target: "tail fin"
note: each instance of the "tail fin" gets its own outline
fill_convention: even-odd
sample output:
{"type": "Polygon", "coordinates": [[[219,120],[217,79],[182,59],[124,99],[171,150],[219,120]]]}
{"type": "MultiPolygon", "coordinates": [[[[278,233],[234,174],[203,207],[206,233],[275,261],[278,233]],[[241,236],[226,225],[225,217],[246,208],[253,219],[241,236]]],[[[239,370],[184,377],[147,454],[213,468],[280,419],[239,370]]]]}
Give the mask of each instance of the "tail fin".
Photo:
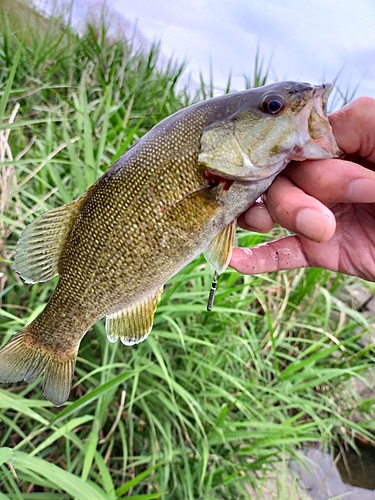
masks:
{"type": "Polygon", "coordinates": [[[33,341],[29,326],[27,326],[7,342],[0,350],[0,382],[17,382],[23,380],[30,382],[34,382],[44,371],[43,388],[43,393],[46,398],[56,406],[60,406],[64,404],[68,398],[70,393],[72,380],[74,373],[77,351],[73,353],[64,353],[63,357],[59,357],[33,341]]]}

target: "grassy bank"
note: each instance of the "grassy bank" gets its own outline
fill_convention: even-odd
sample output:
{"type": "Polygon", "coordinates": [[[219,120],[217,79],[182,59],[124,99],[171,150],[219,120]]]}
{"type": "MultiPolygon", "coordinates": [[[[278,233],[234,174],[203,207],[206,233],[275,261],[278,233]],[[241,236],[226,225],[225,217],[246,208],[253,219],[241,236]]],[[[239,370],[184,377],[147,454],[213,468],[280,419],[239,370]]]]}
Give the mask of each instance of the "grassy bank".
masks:
{"type": "MultiPolygon", "coordinates": [[[[371,439],[375,424],[365,416],[371,412],[372,401],[358,401],[345,391],[352,376],[359,376],[375,361],[370,347],[363,347],[359,340],[366,330],[366,319],[336,298],[344,283],[343,278],[320,270],[297,271],[256,277],[242,276],[230,270],[221,277],[213,314],[204,312],[213,273],[202,257],[187,267],[169,282],[157,311],[154,330],[147,341],[133,348],[108,343],[102,321],[93,327],[82,342],[70,401],[64,408],[56,409],[42,398],[39,382],[0,387],[0,498],[31,499],[112,499],[126,497],[137,499],[214,499],[249,498],[249,488],[258,489],[265,477],[282,457],[294,455],[296,448],[307,442],[343,440],[353,442],[356,434],[371,439]],[[358,408],[365,417],[359,424],[351,422],[351,413],[358,408]]],[[[29,31],[25,42],[5,19],[0,37],[0,235],[0,343],[4,342],[42,311],[57,281],[26,286],[13,271],[12,260],[19,233],[37,214],[75,199],[102,174],[128,147],[164,117],[200,98],[180,83],[185,69],[172,61],[160,66],[158,46],[147,49],[134,46],[130,39],[109,40],[104,27],[89,27],[81,37],[52,20],[43,30],[29,31]]],[[[241,232],[238,238],[240,246],[250,246],[271,237],[241,232]]]]}

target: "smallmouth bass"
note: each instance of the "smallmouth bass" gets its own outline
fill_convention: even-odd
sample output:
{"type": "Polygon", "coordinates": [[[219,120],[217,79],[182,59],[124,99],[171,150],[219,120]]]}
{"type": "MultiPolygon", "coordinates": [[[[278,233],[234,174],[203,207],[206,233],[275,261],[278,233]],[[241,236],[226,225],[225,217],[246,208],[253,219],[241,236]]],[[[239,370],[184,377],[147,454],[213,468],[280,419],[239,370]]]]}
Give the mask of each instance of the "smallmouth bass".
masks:
{"type": "Polygon", "coordinates": [[[155,311],[165,282],[203,252],[218,275],[225,270],[230,259],[236,231],[236,220],[270,185],[277,174],[292,160],[332,158],[340,154],[327,118],[326,105],[332,85],[313,86],[307,83],[283,82],[210,99],[183,109],[162,121],[136,143],[108,169],[104,175],[79,198],[62,207],[48,211],[35,219],[21,234],[15,257],[15,269],[27,283],[47,281],[59,274],[59,282],[50,300],[41,314],[12,338],[0,350],[0,382],[33,381],[43,373],[43,395],[55,405],[60,406],[68,399],[80,341],[90,327],[105,315],[108,340],[114,343],[119,337],[126,346],[143,341],[151,331],[155,311]]]}

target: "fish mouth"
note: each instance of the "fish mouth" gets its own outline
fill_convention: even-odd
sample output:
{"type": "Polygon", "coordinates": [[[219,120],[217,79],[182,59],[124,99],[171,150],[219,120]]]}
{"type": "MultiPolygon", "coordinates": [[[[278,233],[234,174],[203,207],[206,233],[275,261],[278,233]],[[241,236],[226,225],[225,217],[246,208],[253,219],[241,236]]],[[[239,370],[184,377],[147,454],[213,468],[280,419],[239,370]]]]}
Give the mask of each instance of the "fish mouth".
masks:
{"type": "Polygon", "coordinates": [[[295,116],[294,120],[297,127],[301,132],[303,138],[304,146],[296,151],[297,157],[293,158],[297,160],[311,159],[334,158],[342,156],[343,152],[338,146],[334,137],[331,126],[329,123],[326,109],[328,98],[333,88],[333,84],[327,83],[315,87],[310,102],[295,116]]]}

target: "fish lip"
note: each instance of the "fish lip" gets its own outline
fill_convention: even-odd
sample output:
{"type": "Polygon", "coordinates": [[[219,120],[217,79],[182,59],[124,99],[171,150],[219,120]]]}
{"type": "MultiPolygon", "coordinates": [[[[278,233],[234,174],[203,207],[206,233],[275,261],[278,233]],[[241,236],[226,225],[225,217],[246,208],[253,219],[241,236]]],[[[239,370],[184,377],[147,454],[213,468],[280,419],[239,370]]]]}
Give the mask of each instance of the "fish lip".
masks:
{"type": "Polygon", "coordinates": [[[313,93],[314,97],[321,97],[322,102],[325,108],[326,105],[328,101],[328,99],[333,89],[333,84],[329,83],[323,83],[323,84],[315,86],[313,93]]]}
{"type": "Polygon", "coordinates": [[[333,88],[332,83],[325,83],[314,87],[311,100],[295,117],[295,125],[300,130],[303,145],[301,149],[298,149],[295,159],[299,160],[310,159],[337,158],[342,155],[342,151],[338,146],[334,137],[332,129],[328,119],[327,110],[327,102],[333,88]]]}
{"type": "Polygon", "coordinates": [[[327,103],[330,95],[333,89],[333,84],[329,83],[325,83],[314,87],[313,98],[311,104],[311,108],[314,107],[318,114],[318,115],[328,121],[327,108],[327,103]]]}

